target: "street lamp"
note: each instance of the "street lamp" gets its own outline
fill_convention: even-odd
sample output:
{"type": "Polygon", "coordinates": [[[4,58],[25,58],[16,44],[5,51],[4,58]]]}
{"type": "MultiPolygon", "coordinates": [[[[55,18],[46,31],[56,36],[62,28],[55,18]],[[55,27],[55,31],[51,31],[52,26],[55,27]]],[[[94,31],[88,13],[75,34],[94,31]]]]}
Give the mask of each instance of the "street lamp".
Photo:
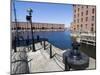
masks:
{"type": "Polygon", "coordinates": [[[30,8],[28,8],[27,11],[29,14],[30,15],[26,15],[26,20],[29,21],[30,25],[31,23],[31,28],[32,40],[32,44],[33,48],[32,51],[36,51],[35,48],[34,38],[33,34],[32,25],[32,14],[33,10],[30,8]]]}
{"type": "Polygon", "coordinates": [[[27,11],[29,14],[30,15],[32,15],[33,10],[31,9],[33,8],[28,8],[27,11]]]}

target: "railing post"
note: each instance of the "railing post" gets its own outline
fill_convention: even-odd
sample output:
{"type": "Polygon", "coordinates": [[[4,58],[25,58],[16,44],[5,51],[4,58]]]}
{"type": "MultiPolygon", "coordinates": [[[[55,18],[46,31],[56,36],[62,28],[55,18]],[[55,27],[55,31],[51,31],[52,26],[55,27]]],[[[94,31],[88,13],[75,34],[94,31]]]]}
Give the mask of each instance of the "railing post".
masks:
{"type": "Polygon", "coordinates": [[[37,35],[37,41],[41,40],[40,39],[39,35],[37,35]]]}
{"type": "Polygon", "coordinates": [[[41,46],[42,45],[42,41],[40,41],[41,46]]]}
{"type": "Polygon", "coordinates": [[[52,58],[52,45],[50,43],[50,58],[52,58]]]}
{"type": "Polygon", "coordinates": [[[46,46],[45,41],[44,39],[44,50],[46,50],[46,46]]]}
{"type": "Polygon", "coordinates": [[[16,47],[16,35],[15,38],[12,43],[12,44],[14,48],[14,52],[17,52],[16,47]]]}

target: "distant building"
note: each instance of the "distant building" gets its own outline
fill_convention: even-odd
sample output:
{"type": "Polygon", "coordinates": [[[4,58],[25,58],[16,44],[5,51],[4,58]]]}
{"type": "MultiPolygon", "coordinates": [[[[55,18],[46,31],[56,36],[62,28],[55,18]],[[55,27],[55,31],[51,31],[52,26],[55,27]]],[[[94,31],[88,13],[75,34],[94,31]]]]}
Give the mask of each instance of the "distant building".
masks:
{"type": "MultiPolygon", "coordinates": [[[[60,24],[48,23],[38,23],[34,22],[33,24],[32,22],[32,29],[35,31],[64,31],[65,25],[64,24],[60,24]]],[[[30,30],[31,28],[31,26],[29,22],[17,22],[17,28],[16,26],[15,23],[16,22],[12,22],[11,27],[13,31],[14,29],[15,31],[16,27],[18,30],[30,30]]]]}
{"type": "Polygon", "coordinates": [[[73,5],[73,11],[74,9],[73,14],[73,22],[71,24],[71,28],[70,28],[72,32],[77,32],[88,33],[86,32],[95,33],[96,31],[96,27],[95,29],[96,25],[96,6],[86,5],[73,5]]]}

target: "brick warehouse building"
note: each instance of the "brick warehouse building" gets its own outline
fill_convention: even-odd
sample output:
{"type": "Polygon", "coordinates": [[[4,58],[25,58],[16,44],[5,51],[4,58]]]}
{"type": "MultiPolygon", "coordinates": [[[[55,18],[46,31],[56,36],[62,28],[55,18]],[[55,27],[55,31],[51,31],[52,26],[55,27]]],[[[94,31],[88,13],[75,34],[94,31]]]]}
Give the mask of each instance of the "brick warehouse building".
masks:
{"type": "MultiPolygon", "coordinates": [[[[33,24],[32,22],[32,29],[35,31],[64,31],[65,29],[64,30],[65,26],[64,24],[60,24],[48,23],[38,23],[34,22],[33,24]]],[[[15,30],[16,28],[19,30],[30,30],[31,28],[31,27],[30,23],[24,22],[17,22],[17,28],[15,23],[16,22],[12,22],[11,25],[12,30],[15,30]]]]}
{"type": "Polygon", "coordinates": [[[95,29],[96,25],[96,7],[95,6],[87,5],[73,5],[73,11],[74,9],[73,14],[73,22],[71,24],[71,31],[74,32],[79,32],[88,33],[86,32],[92,33],[90,32],[95,33],[96,29],[95,31],[96,27],[95,29]]]}

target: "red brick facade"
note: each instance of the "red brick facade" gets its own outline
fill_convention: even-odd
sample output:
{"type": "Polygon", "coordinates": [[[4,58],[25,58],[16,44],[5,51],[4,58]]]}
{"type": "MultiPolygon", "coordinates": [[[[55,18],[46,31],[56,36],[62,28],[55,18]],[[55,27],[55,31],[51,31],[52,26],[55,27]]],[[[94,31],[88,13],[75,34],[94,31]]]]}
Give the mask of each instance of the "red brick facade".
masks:
{"type": "MultiPolygon", "coordinates": [[[[32,23],[32,29],[36,31],[64,31],[65,25],[64,24],[60,24],[46,23],[34,23],[36,22],[32,23]]],[[[16,26],[15,23],[16,22],[12,22],[11,26],[12,30],[17,29],[15,28],[19,29],[20,30],[30,30],[31,28],[31,27],[30,23],[24,22],[18,22],[17,24],[17,28],[16,26]]]]}
{"type": "Polygon", "coordinates": [[[96,29],[95,31],[96,27],[95,29],[96,25],[96,6],[86,5],[73,5],[73,11],[74,9],[73,14],[73,22],[71,24],[71,31],[74,32],[91,32],[95,33],[96,29]]]}

